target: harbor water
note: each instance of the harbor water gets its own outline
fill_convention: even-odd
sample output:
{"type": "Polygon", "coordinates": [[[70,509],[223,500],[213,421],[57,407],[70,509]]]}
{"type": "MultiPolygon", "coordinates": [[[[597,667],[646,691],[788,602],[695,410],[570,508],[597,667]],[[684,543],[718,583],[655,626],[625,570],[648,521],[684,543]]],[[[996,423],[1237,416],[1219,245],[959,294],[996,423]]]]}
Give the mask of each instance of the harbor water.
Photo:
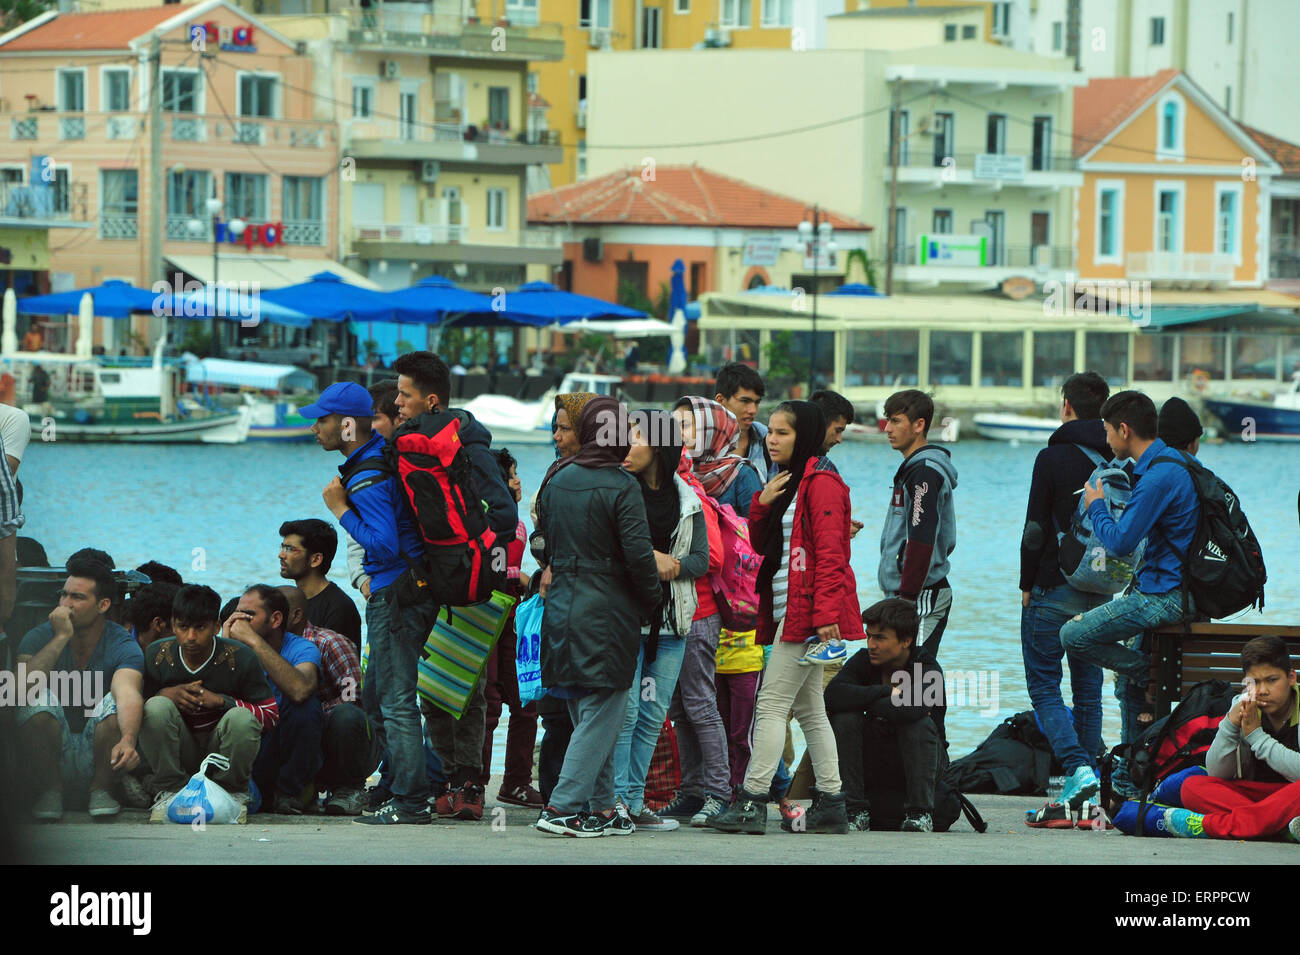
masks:
{"type": "MultiPolygon", "coordinates": [[[[187,582],[211,585],[225,600],[253,582],[279,584],[277,556],[281,521],[309,516],[333,521],[320,496],[343,458],[310,444],[210,446],[87,445],[43,443],[35,433],[20,472],[25,489],[26,535],[43,543],[54,565],[83,545],[106,549],[124,569],[154,558],[179,570],[187,582]]],[[[950,446],[959,476],[956,493],[957,545],[952,557],[953,608],[939,658],[950,678],[961,676],[964,699],[950,708],[947,725],[952,756],[968,753],[1002,718],[1028,707],[1020,651],[1019,544],[1033,460],[1041,446],[972,440],[950,446]]],[[[1266,611],[1246,617],[1251,621],[1294,624],[1300,621],[1300,597],[1294,560],[1298,550],[1297,491],[1300,486],[1300,444],[1209,444],[1199,454],[1238,494],[1260,540],[1269,572],[1266,611]]],[[[876,582],[880,529],[900,456],[883,443],[843,443],[831,455],[851,489],[854,516],[866,525],[853,542],[853,566],[863,607],[880,597],[876,582]]],[[[528,503],[553,457],[550,447],[513,447],[528,503]]],[[[1118,714],[1107,676],[1104,731],[1106,742],[1118,742],[1118,714]]],[[[362,604],[348,583],[342,545],[329,575],[362,604]]],[[[501,772],[503,720],[494,752],[494,772],[501,772]]]]}

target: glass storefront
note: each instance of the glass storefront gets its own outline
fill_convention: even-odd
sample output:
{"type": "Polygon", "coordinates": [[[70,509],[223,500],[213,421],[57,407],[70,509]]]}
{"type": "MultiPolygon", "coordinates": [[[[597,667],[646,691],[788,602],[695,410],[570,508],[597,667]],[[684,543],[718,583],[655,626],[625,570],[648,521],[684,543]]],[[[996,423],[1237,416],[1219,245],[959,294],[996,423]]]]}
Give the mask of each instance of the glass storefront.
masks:
{"type": "Polygon", "coordinates": [[[847,362],[845,383],[847,387],[878,385],[916,387],[919,382],[919,347],[920,335],[918,331],[900,331],[885,329],[847,331],[847,362]]]}

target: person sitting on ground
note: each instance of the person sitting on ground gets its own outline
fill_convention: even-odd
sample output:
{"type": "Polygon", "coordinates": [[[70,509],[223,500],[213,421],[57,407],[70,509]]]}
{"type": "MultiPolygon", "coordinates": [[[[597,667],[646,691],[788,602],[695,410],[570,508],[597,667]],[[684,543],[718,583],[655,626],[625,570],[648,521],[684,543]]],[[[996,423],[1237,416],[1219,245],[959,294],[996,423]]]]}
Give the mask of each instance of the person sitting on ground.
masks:
{"type": "Polygon", "coordinates": [[[920,654],[916,642],[919,625],[915,604],[902,598],[886,598],[862,613],[867,636],[867,652],[853,655],[825,689],[825,703],[835,737],[851,829],[869,832],[874,822],[876,830],[897,829],[906,832],[932,832],[935,789],[947,756],[944,741],[944,682],[942,668],[926,655],[920,654]]]}
{"type": "Polygon", "coordinates": [[[146,703],[140,737],[142,753],[154,770],[153,787],[157,792],[149,821],[166,822],[168,806],[209,754],[217,753],[229,760],[229,768],[208,770],[208,778],[222,787],[242,806],[238,822],[246,822],[249,783],[263,731],[274,727],[278,719],[278,706],[255,654],[244,645],[219,637],[219,596],[210,587],[188,584],[177,592],[172,609],[174,636],[152,644],[144,658],[146,703]]]}
{"type": "Polygon", "coordinates": [[[151,560],[136,567],[137,571],[148,576],[153,583],[169,583],[178,587],[185,584],[179,572],[169,566],[156,561],[151,560]]]}
{"type": "MultiPolygon", "coordinates": [[[[107,617],[109,621],[121,626],[125,624],[124,612],[126,593],[123,583],[117,575],[112,575],[112,590],[108,595],[111,601],[107,617]]],[[[76,551],[67,558],[65,567],[70,567],[74,564],[86,559],[96,561],[104,565],[112,573],[117,564],[107,552],[99,549],[86,547],[76,551]]]]}
{"type": "Polygon", "coordinates": [[[280,586],[279,590],[285,597],[289,607],[287,629],[315,645],[321,656],[319,696],[324,715],[322,731],[322,766],[316,777],[316,789],[330,793],[324,804],[325,814],[359,816],[366,805],[365,782],[378,763],[378,754],[366,715],[360,705],[362,677],[359,657],[351,643],[340,634],[316,625],[307,618],[307,599],[298,587],[280,586]]]}
{"type": "Polygon", "coordinates": [[[359,654],[361,646],[361,619],[356,604],[338,585],[326,578],[337,550],[338,536],[335,528],[322,520],[309,518],[283,522],[279,529],[282,542],[279,553],[280,576],[295,582],[307,600],[307,618],[319,626],[343,634],[353,645],[359,654]]]}
{"type": "Polygon", "coordinates": [[[143,709],[143,661],[139,646],[127,631],[107,618],[116,584],[109,568],[99,561],[84,557],[68,562],[68,576],[59,595],[59,606],[49,613],[49,620],[26,633],[18,646],[18,664],[25,665],[28,675],[43,673],[47,681],[43,701],[19,708],[17,718],[22,763],[37,795],[31,812],[38,821],[57,821],[62,818],[64,788],[87,788],[90,816],[104,819],[119,814],[120,805],[111,793],[115,773],[132,771],[139,763],[138,743],[143,709]]]}
{"type": "Polygon", "coordinates": [[[277,703],[278,723],[263,733],[252,775],[262,794],[262,811],[286,815],[302,815],[308,795],[315,797],[314,781],[322,761],[323,708],[317,694],[320,681],[321,652],[314,644],[287,630],[289,606],[282,592],[266,584],[256,584],[244,592],[235,611],[222,627],[223,638],[241,643],[253,652],[264,670],[277,703]]]}
{"type": "Polygon", "coordinates": [[[1263,636],[1251,640],[1242,648],[1240,660],[1246,689],[1220,723],[1206,758],[1207,776],[1192,776],[1183,782],[1179,796],[1184,807],[1165,810],[1165,828],[1176,836],[1198,838],[1252,839],[1289,835],[1291,841],[1300,841],[1300,690],[1286,642],[1278,636],[1263,636]]]}
{"type": "Polygon", "coordinates": [[[179,586],[171,583],[159,582],[143,586],[133,594],[126,606],[125,615],[132,634],[143,652],[154,642],[174,635],[172,627],[172,606],[179,586]]]}

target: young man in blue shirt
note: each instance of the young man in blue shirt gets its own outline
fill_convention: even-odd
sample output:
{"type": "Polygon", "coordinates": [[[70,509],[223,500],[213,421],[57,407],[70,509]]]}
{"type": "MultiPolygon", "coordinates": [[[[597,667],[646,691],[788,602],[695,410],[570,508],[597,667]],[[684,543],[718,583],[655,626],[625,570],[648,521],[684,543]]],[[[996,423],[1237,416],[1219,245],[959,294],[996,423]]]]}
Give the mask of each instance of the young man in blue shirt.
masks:
{"type": "Polygon", "coordinates": [[[1188,553],[1199,517],[1199,501],[1186,469],[1176,466],[1157,466],[1162,459],[1171,462],[1181,458],[1157,436],[1158,418],[1153,400],[1140,392],[1128,390],[1113,394],[1101,408],[1108,443],[1117,459],[1133,458],[1137,485],[1119,522],[1114,521],[1106,507],[1100,483],[1085,486],[1083,499],[1095,533],[1109,554],[1128,554],[1145,538],[1147,542],[1142,563],[1136,574],[1135,586],[1126,594],[1063,623],[1060,632],[1062,648],[1082,661],[1115,671],[1126,683],[1121,704],[1122,742],[1132,742],[1153,718],[1152,700],[1146,693],[1151,668],[1148,656],[1124,644],[1145,631],[1182,620],[1182,561],[1178,555],[1188,553]]]}

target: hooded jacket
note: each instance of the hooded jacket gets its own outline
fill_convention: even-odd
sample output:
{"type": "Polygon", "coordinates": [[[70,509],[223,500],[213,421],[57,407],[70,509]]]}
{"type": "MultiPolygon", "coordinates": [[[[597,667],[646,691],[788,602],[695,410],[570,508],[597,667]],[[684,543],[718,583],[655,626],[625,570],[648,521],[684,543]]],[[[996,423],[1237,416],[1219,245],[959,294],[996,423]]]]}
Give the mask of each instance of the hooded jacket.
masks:
{"type": "Polygon", "coordinates": [[[1066,584],[1059,566],[1058,534],[1067,530],[1079,504],[1082,489],[1095,468],[1095,464],[1077,445],[1089,447],[1109,462],[1114,456],[1106,441],[1104,423],[1099,419],[1065,421],[1049,438],[1048,447],[1040,451],[1035,459],[1020,552],[1020,591],[1027,592],[1036,587],[1051,589],[1066,584]]]}
{"type": "Polygon", "coordinates": [[[957,485],[957,473],[947,449],[926,445],[903,461],[894,477],[891,504],[882,529],[878,583],[885,595],[914,599],[925,588],[946,584],[950,555],[955,546],[955,516],[952,493],[957,485]]]}

